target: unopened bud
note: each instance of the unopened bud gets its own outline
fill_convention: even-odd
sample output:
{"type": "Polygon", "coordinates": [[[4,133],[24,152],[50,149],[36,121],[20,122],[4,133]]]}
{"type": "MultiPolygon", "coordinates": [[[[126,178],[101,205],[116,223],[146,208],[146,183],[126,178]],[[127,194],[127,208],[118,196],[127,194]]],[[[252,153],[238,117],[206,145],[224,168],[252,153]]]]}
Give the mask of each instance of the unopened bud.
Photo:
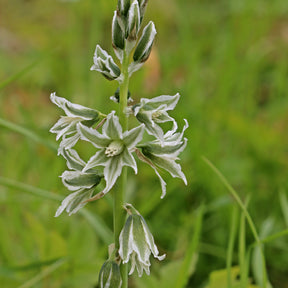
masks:
{"type": "Polygon", "coordinates": [[[99,274],[99,287],[102,288],[121,288],[122,282],[120,270],[119,265],[114,261],[109,260],[105,262],[102,267],[99,274]]]}
{"type": "Polygon", "coordinates": [[[157,32],[156,31],[154,23],[151,20],[145,27],[142,33],[142,35],[138,43],[134,53],[133,58],[134,62],[144,62],[149,58],[150,52],[151,52],[155,36],[157,32]]]}
{"type": "Polygon", "coordinates": [[[130,8],[128,12],[128,18],[127,25],[126,38],[131,41],[131,40],[134,41],[136,40],[136,37],[140,27],[140,12],[139,5],[137,0],[134,0],[134,1],[130,7],[130,8]]]}
{"type": "Polygon", "coordinates": [[[149,0],[137,0],[139,4],[140,10],[140,21],[142,22],[143,17],[145,12],[148,1],[149,0]]]}
{"type": "Polygon", "coordinates": [[[130,0],[118,0],[118,10],[121,14],[122,15],[126,16],[130,7],[130,0]]]}

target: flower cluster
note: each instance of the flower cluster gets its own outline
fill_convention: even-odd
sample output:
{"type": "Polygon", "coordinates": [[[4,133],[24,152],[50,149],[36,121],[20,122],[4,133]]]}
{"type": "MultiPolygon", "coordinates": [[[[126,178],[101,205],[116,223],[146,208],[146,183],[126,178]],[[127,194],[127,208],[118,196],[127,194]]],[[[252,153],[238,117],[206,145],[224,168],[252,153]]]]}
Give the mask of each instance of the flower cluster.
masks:
{"type": "MultiPolygon", "coordinates": [[[[187,186],[187,180],[178,161],[179,154],[186,148],[187,140],[183,135],[188,126],[187,120],[179,132],[177,121],[169,113],[174,110],[180,98],[180,94],[172,95],[163,95],[152,98],[142,98],[138,103],[124,107],[128,117],[134,117],[138,125],[130,130],[123,126],[123,109],[118,118],[114,110],[107,115],[96,110],[73,103],[52,93],[50,97],[51,101],[63,110],[64,114],[49,131],[56,134],[56,140],[61,139],[58,152],[66,161],[68,169],[61,176],[63,184],[71,193],[62,202],[56,213],[57,218],[64,210],[70,215],[75,213],[89,202],[99,199],[112,190],[117,180],[122,173],[124,166],[131,167],[137,175],[137,159],[151,166],[160,180],[161,188],[161,199],[166,195],[166,183],[163,178],[162,171],[166,171],[173,177],[180,178],[187,186]],[[88,142],[97,149],[87,162],[82,159],[76,150],[76,143],[81,140],[88,142]],[[104,185],[100,184],[104,179],[104,185]]],[[[112,20],[112,44],[115,54],[119,61],[114,61],[113,57],[97,44],[91,69],[100,72],[107,80],[117,80],[121,88],[128,83],[127,78],[141,67],[148,58],[152,49],[156,33],[155,25],[151,20],[143,29],[141,35],[138,35],[141,27],[148,0],[118,0],[118,5],[112,20]],[[116,65],[120,60],[121,66],[116,65]]],[[[119,265],[123,263],[131,263],[130,274],[136,269],[140,278],[145,270],[146,274],[150,274],[150,259],[151,254],[160,261],[166,256],[160,256],[152,235],[144,219],[136,209],[129,203],[124,206],[128,216],[119,237],[115,250],[103,265],[99,277],[99,287],[121,287],[122,280],[119,265]]],[[[121,89],[117,89],[116,93],[111,99],[117,103],[121,102],[121,89]]],[[[127,85],[125,100],[125,104],[131,100],[127,85]]]]}

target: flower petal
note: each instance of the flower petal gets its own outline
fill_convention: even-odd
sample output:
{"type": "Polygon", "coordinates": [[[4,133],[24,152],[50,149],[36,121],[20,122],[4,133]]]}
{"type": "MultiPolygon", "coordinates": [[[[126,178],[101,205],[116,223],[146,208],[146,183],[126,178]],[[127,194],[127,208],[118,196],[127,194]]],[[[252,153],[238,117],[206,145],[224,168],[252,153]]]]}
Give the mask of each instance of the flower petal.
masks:
{"type": "Polygon", "coordinates": [[[104,177],[106,182],[106,186],[103,192],[105,194],[110,191],[110,190],[114,185],[117,179],[121,174],[123,165],[122,163],[122,159],[121,155],[116,155],[118,156],[111,157],[110,161],[108,161],[104,169],[104,177]]]}
{"type": "Polygon", "coordinates": [[[78,191],[68,195],[62,202],[60,206],[57,210],[55,216],[56,217],[57,217],[65,210],[70,215],[75,213],[80,209],[86,205],[88,203],[84,201],[88,199],[92,196],[94,189],[95,188],[93,188],[88,190],[86,189],[82,189],[78,191]]]}
{"type": "Polygon", "coordinates": [[[105,154],[105,150],[102,149],[102,150],[96,152],[96,154],[91,157],[87,163],[84,169],[83,168],[83,172],[86,172],[88,170],[98,166],[106,166],[110,162],[111,158],[108,158],[105,154]]]}
{"type": "Polygon", "coordinates": [[[126,147],[128,148],[132,148],[134,147],[142,140],[144,131],[144,124],[141,124],[141,125],[132,129],[128,131],[125,131],[123,135],[123,142],[124,142],[126,147]]]}
{"type": "Polygon", "coordinates": [[[124,149],[121,155],[122,159],[122,165],[125,166],[129,166],[134,169],[136,175],[137,173],[137,165],[135,160],[131,152],[130,152],[126,149],[128,148],[124,149]]]}
{"type": "Polygon", "coordinates": [[[104,124],[102,130],[103,135],[113,140],[122,139],[122,128],[119,122],[119,118],[113,114],[115,114],[115,111],[113,111],[107,116],[107,120],[104,124]]]}
{"type": "Polygon", "coordinates": [[[85,173],[78,171],[64,171],[64,172],[61,176],[63,184],[71,191],[75,191],[82,188],[86,188],[87,189],[97,185],[100,183],[102,177],[96,173],[85,173]]]}
{"type": "Polygon", "coordinates": [[[169,172],[172,177],[177,177],[182,179],[185,184],[186,185],[187,185],[187,181],[185,176],[183,172],[181,170],[181,165],[176,163],[175,161],[168,158],[160,157],[150,154],[145,155],[144,153],[144,155],[150,159],[153,163],[169,172]]]}
{"type": "Polygon", "coordinates": [[[67,166],[68,168],[73,170],[80,171],[84,168],[86,164],[84,160],[81,159],[77,152],[73,149],[68,149],[70,150],[63,149],[60,153],[66,160],[67,166]]]}
{"type": "Polygon", "coordinates": [[[77,129],[80,135],[81,135],[81,139],[82,139],[91,143],[97,148],[104,148],[108,146],[110,144],[111,140],[105,135],[100,134],[98,131],[92,128],[90,128],[80,123],[77,125],[77,129]]]}
{"type": "Polygon", "coordinates": [[[95,110],[78,104],[75,104],[62,97],[58,97],[55,92],[51,93],[50,97],[51,101],[64,111],[67,116],[72,117],[79,117],[83,119],[84,120],[94,120],[98,119],[99,115],[98,111],[95,110]]]}

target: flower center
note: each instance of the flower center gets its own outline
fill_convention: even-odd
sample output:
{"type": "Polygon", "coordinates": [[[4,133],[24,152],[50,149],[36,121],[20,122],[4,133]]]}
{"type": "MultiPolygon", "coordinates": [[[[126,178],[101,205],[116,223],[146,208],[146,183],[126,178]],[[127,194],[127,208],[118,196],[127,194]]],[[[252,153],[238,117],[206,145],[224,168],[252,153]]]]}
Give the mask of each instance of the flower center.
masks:
{"type": "Polygon", "coordinates": [[[111,157],[121,154],[124,148],[123,142],[118,140],[115,140],[110,143],[108,147],[106,147],[105,154],[107,157],[111,157]]]}
{"type": "Polygon", "coordinates": [[[162,111],[160,110],[153,112],[152,115],[152,119],[155,119],[162,115],[162,111]]]}

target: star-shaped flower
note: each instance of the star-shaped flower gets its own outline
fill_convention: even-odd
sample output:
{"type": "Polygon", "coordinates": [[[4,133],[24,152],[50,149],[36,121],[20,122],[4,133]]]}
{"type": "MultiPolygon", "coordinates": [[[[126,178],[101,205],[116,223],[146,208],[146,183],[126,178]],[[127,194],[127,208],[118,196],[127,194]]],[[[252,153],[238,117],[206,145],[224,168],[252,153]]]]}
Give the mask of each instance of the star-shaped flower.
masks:
{"type": "Polygon", "coordinates": [[[153,236],[150,231],[144,219],[136,209],[130,204],[126,204],[125,208],[130,215],[127,219],[125,224],[120,234],[119,240],[120,246],[119,250],[119,254],[124,264],[131,261],[131,269],[129,275],[133,273],[136,267],[139,277],[141,277],[143,273],[143,269],[149,276],[150,272],[149,268],[151,264],[149,259],[151,254],[159,260],[163,260],[165,258],[165,254],[159,257],[159,252],[155,244],[153,236]]]}
{"type": "Polygon", "coordinates": [[[172,177],[176,177],[182,179],[186,186],[187,185],[187,181],[185,176],[181,169],[181,165],[175,162],[178,160],[178,156],[185,148],[187,143],[187,139],[183,138],[184,132],[188,127],[188,123],[185,119],[185,124],[181,133],[174,130],[169,131],[164,135],[163,140],[164,142],[157,140],[138,145],[138,147],[142,149],[142,153],[137,149],[137,155],[139,159],[148,164],[153,168],[156,174],[159,177],[161,185],[162,191],[161,199],[165,196],[166,192],[166,184],[159,173],[157,167],[161,168],[169,172],[172,177]]]}
{"type": "Polygon", "coordinates": [[[168,115],[167,111],[174,109],[180,97],[178,93],[174,96],[164,95],[160,96],[150,99],[142,98],[139,104],[137,104],[132,108],[136,117],[138,121],[145,124],[145,128],[148,134],[152,135],[159,139],[162,143],[164,140],[164,133],[162,129],[157,123],[162,123],[170,121],[174,122],[172,131],[177,129],[177,124],[174,119],[168,115]]]}
{"type": "Polygon", "coordinates": [[[122,171],[122,166],[129,166],[133,168],[136,175],[137,171],[137,165],[132,153],[137,143],[142,140],[144,129],[144,124],[123,133],[118,117],[114,115],[116,111],[112,111],[107,117],[107,119],[102,128],[102,134],[96,130],[85,126],[80,123],[77,126],[82,139],[91,142],[95,147],[99,149],[94,156],[92,156],[86,165],[83,171],[84,172],[92,168],[99,166],[104,166],[104,178],[106,182],[106,187],[102,192],[105,194],[112,188],[122,171]]]}
{"type": "Polygon", "coordinates": [[[73,147],[77,142],[81,138],[76,128],[77,123],[81,122],[86,125],[91,126],[96,123],[99,119],[99,112],[93,109],[88,108],[81,105],[72,103],[64,98],[56,96],[55,92],[50,95],[51,101],[59,107],[65,112],[66,116],[62,116],[50,130],[51,133],[57,133],[56,140],[59,140],[62,136],[62,140],[59,146],[58,154],[60,154],[63,149],[69,149],[73,147]]]}

